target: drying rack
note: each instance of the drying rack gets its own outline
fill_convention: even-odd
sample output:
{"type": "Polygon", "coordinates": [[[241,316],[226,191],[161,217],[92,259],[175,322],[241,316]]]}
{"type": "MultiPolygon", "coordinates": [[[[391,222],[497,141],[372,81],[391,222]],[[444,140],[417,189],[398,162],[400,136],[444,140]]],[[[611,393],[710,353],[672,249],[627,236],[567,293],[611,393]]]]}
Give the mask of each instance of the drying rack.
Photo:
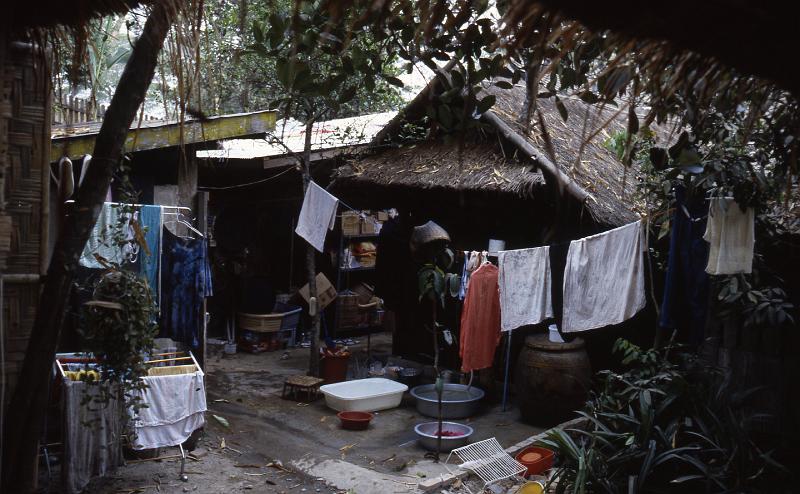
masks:
{"type": "Polygon", "coordinates": [[[484,482],[484,489],[491,484],[503,480],[521,475],[528,469],[516,460],[506,452],[494,437],[452,450],[445,461],[446,466],[454,453],[462,462],[458,467],[473,472],[484,482]]]}
{"type": "MultiPolygon", "coordinates": [[[[168,368],[173,367],[185,367],[181,373],[193,373],[202,370],[195,357],[191,351],[176,351],[148,355],[151,358],[143,363],[148,366],[159,364],[154,369],[168,368]],[[167,363],[172,363],[177,365],[170,365],[167,363]]],[[[55,362],[61,378],[65,380],[69,379],[64,368],[64,364],[72,364],[79,363],[83,364],[98,363],[97,359],[91,356],[80,356],[73,354],[67,355],[57,356],[55,362]]],[[[188,477],[185,473],[185,464],[187,455],[182,444],[178,444],[181,460],[179,479],[185,482],[188,481],[188,477]]],[[[151,369],[148,369],[148,376],[150,376],[151,369]]],[[[167,374],[151,374],[154,375],[169,375],[167,374]]]]}
{"type": "MultiPolygon", "coordinates": [[[[143,363],[147,365],[162,364],[153,369],[167,368],[180,366],[181,368],[185,365],[192,368],[181,373],[197,372],[202,370],[191,351],[182,352],[181,350],[174,352],[167,352],[151,355],[152,359],[143,363]],[[168,362],[181,363],[173,366],[167,365],[168,362]]],[[[180,452],[181,462],[179,475],[179,479],[184,482],[188,482],[188,477],[185,473],[186,452],[181,442],[177,446],[180,452]]],[[[148,376],[150,376],[152,369],[148,369],[148,376]]]]}

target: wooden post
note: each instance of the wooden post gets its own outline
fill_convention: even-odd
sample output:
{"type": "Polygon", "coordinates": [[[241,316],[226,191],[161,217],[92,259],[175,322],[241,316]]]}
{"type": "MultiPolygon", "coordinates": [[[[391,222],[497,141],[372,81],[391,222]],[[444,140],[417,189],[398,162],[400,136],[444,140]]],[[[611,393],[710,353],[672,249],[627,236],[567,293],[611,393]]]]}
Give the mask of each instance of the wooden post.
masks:
{"type": "MultiPolygon", "coordinates": [[[[309,290],[309,308],[311,309],[314,300],[316,305],[313,310],[312,317],[312,324],[310,340],[310,348],[309,375],[316,376],[320,376],[318,343],[320,335],[320,312],[319,303],[317,297],[316,274],[315,257],[316,259],[316,249],[310,244],[308,244],[306,262],[309,290]]],[[[305,130],[305,139],[303,155],[303,186],[304,194],[306,194],[311,181],[311,148],[314,119],[310,118],[306,123],[305,130]]]]}
{"type": "MultiPolygon", "coordinates": [[[[196,200],[198,191],[198,162],[194,155],[195,153],[188,148],[185,153],[181,152],[178,167],[177,181],[178,189],[178,205],[191,208],[194,212],[197,210],[196,200]]],[[[182,235],[178,230],[182,230],[186,228],[176,225],[176,234],[182,235]]]]}

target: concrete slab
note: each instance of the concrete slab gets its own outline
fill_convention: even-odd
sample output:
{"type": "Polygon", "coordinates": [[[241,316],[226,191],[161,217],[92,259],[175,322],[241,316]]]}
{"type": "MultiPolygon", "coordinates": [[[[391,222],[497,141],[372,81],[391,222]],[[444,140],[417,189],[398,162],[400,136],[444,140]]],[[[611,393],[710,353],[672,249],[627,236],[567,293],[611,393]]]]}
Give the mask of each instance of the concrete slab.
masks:
{"type": "MultiPolygon", "coordinates": [[[[341,429],[334,411],[326,407],[323,397],[310,405],[284,400],[280,396],[285,376],[304,373],[308,364],[309,350],[297,348],[284,352],[222,356],[210,359],[207,374],[210,412],[226,417],[232,426],[228,441],[238,441],[243,447],[269,455],[311,476],[324,478],[341,489],[353,489],[356,493],[385,492],[411,492],[415,490],[412,486],[424,479],[443,474],[447,471],[425,458],[427,451],[417,445],[413,427],[418,423],[434,420],[417,414],[412,398],[406,394],[399,408],[378,412],[367,431],[350,431],[341,429]]],[[[474,441],[496,436],[501,445],[510,446],[542,431],[519,421],[519,413],[514,407],[503,413],[499,404],[487,404],[480,415],[463,421],[475,429],[474,441]]],[[[366,338],[361,336],[352,348],[354,357],[361,365],[351,364],[350,374],[366,373],[366,338]]],[[[387,356],[391,341],[390,334],[373,335],[371,352],[373,356],[387,356]]]]}
{"type": "MultiPolygon", "coordinates": [[[[187,484],[176,480],[178,465],[172,460],[128,464],[113,476],[92,483],[89,492],[107,494],[140,490],[167,493],[230,494],[235,492],[375,494],[415,492],[465,492],[463,488],[451,487],[450,469],[464,477],[452,464],[449,469],[426,458],[427,451],[417,445],[413,427],[419,422],[434,420],[417,414],[412,398],[406,395],[400,407],[377,413],[369,429],[362,431],[342,430],[334,411],[326,407],[323,399],[307,404],[281,399],[283,381],[288,375],[305,374],[310,351],[298,348],[283,352],[210,356],[205,375],[209,410],[200,456],[187,465],[190,479],[187,484]],[[224,417],[227,426],[212,416],[224,417]]],[[[542,431],[520,422],[517,409],[501,412],[499,404],[488,403],[480,415],[463,421],[475,429],[474,441],[496,436],[503,446],[511,446],[542,431]]],[[[351,375],[366,374],[366,337],[360,337],[352,349],[357,365],[351,365],[351,375]]],[[[371,355],[387,356],[392,338],[387,333],[372,337],[371,355]]],[[[480,491],[480,483],[465,479],[465,483],[480,491]]]]}

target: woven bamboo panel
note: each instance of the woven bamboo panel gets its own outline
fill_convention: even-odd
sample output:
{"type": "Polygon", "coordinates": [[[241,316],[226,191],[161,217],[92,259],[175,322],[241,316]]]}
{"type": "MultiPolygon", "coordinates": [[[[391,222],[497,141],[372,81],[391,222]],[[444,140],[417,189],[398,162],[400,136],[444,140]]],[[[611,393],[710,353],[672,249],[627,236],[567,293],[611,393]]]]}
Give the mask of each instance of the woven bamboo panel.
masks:
{"type": "MultiPolygon", "coordinates": [[[[4,73],[4,85],[8,93],[11,116],[7,121],[7,151],[5,165],[5,185],[6,213],[12,216],[11,248],[5,260],[6,272],[32,274],[41,272],[41,249],[43,225],[43,184],[47,186],[46,177],[50,127],[47,119],[49,95],[49,80],[41,62],[34,52],[18,48],[10,48],[4,73]]],[[[4,113],[0,108],[0,116],[4,113]]]]}
{"type": "MultiPolygon", "coordinates": [[[[46,207],[49,170],[50,113],[49,106],[50,84],[43,53],[24,44],[14,43],[8,45],[2,43],[4,66],[0,67],[0,172],[4,204],[0,204],[0,269],[7,274],[41,274],[42,260],[47,224],[46,207]]],[[[40,287],[38,283],[18,283],[6,282],[4,286],[3,317],[6,368],[7,398],[13,393],[27,346],[36,311],[40,287]]]]}

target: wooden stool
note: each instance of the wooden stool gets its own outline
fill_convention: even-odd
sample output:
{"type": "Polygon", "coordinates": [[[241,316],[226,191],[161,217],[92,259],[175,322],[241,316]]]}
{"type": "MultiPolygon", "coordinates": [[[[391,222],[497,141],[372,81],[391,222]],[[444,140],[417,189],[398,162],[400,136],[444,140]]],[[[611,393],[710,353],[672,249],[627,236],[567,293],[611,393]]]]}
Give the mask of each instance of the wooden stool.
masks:
{"type": "Polygon", "coordinates": [[[311,376],[301,375],[294,375],[286,378],[283,389],[282,398],[287,398],[287,392],[293,399],[298,400],[298,392],[302,392],[305,391],[307,400],[307,402],[311,402],[318,397],[319,387],[325,381],[323,379],[311,376]]]}

